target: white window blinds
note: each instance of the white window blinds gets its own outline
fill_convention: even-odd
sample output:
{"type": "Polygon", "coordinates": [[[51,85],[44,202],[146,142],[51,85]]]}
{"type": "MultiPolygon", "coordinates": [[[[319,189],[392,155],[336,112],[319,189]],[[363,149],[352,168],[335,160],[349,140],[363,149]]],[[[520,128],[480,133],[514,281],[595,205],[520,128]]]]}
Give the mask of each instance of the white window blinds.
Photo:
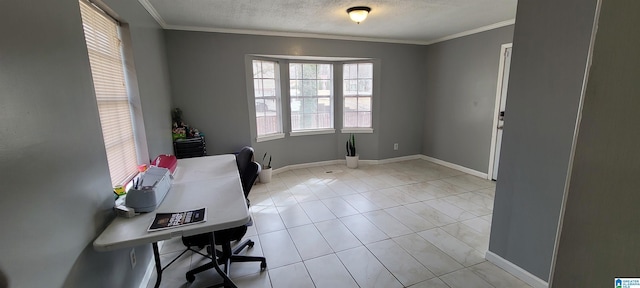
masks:
{"type": "Polygon", "coordinates": [[[136,144],[133,132],[131,107],[127,91],[124,70],[121,42],[118,31],[118,23],[90,4],[80,1],[81,12],[85,37],[88,50],[90,64],[103,134],[111,180],[113,185],[120,185],[131,179],[137,172],[137,163],[136,144]]]}

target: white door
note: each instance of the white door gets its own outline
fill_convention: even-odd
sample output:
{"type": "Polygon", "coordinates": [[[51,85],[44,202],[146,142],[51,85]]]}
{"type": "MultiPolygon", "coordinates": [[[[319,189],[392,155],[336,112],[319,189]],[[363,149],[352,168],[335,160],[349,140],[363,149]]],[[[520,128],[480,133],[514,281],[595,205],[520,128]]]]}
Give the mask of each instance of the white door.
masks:
{"type": "Polygon", "coordinates": [[[499,105],[497,119],[498,120],[493,122],[498,124],[493,128],[496,129],[495,150],[493,154],[493,168],[491,178],[497,181],[502,138],[504,121],[507,92],[510,68],[511,54],[512,47],[509,46],[504,49],[504,53],[502,55],[503,58],[501,62],[504,65],[501,68],[502,72],[502,76],[499,87],[500,91],[499,96],[499,105]]]}

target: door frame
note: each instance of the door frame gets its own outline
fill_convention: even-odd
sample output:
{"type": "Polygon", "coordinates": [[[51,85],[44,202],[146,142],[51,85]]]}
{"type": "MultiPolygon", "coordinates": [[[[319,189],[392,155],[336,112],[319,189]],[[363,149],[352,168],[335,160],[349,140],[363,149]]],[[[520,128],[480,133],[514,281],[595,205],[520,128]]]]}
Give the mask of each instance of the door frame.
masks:
{"type": "Polygon", "coordinates": [[[504,74],[505,54],[507,49],[512,47],[512,43],[507,43],[501,45],[499,60],[499,66],[496,91],[495,104],[494,108],[492,129],[490,150],[489,157],[489,163],[488,168],[487,179],[492,180],[493,171],[497,138],[497,132],[498,118],[502,93],[503,79],[504,74]]]}

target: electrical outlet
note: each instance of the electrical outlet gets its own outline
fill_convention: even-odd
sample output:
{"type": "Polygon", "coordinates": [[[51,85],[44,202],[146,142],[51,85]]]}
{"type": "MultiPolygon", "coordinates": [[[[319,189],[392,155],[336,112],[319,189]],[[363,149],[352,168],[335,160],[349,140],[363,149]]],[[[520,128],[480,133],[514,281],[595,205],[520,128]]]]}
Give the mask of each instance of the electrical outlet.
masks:
{"type": "Polygon", "coordinates": [[[130,251],[129,256],[130,254],[130,260],[132,271],[135,268],[137,261],[135,253],[135,248],[132,248],[130,251]]]}
{"type": "Polygon", "coordinates": [[[398,143],[394,143],[393,149],[396,150],[398,150],[398,143]]]}

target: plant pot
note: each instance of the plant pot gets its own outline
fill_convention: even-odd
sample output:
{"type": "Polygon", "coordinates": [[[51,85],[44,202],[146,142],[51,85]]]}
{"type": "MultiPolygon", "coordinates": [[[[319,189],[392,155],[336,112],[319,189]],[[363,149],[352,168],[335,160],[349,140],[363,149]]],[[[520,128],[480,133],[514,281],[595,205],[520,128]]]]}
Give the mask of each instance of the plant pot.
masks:
{"type": "Polygon", "coordinates": [[[356,156],[346,156],[346,165],[349,169],[350,168],[354,169],[358,167],[359,155],[354,155],[356,156]]]}
{"type": "Polygon", "coordinates": [[[266,169],[262,169],[259,174],[259,177],[260,183],[268,183],[271,181],[272,175],[272,168],[268,168],[266,169]]]}

